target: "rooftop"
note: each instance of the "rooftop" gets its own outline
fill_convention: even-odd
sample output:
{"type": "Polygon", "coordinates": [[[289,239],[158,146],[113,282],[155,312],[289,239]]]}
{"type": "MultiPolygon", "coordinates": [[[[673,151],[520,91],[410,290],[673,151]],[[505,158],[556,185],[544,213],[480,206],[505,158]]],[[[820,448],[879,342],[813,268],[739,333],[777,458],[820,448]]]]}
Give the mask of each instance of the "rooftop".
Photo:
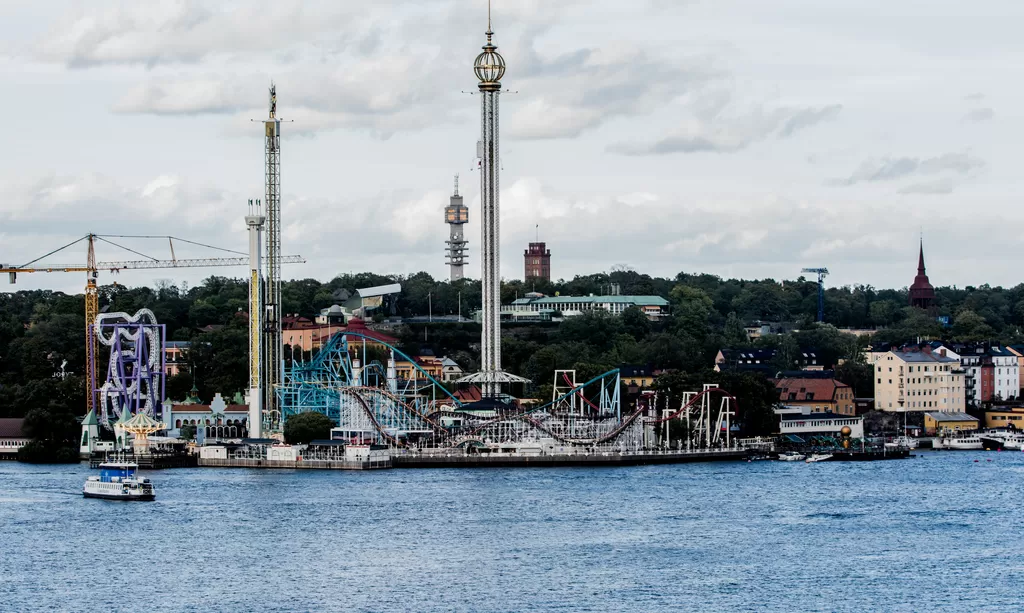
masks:
{"type": "Polygon", "coordinates": [[[925,414],[929,417],[938,422],[961,421],[979,421],[978,419],[964,412],[926,412],[925,414]]]}
{"type": "Polygon", "coordinates": [[[23,431],[24,418],[0,418],[0,438],[25,438],[26,436],[23,431]]]}
{"type": "Polygon", "coordinates": [[[360,289],[357,290],[358,295],[362,298],[374,297],[395,294],[401,292],[401,284],[396,283],[392,284],[360,289]]]}
{"type": "Polygon", "coordinates": [[[951,363],[959,361],[954,358],[939,355],[931,352],[921,351],[891,350],[891,352],[905,362],[924,363],[951,363]]]}
{"type": "Polygon", "coordinates": [[[830,401],[835,399],[835,393],[837,389],[850,388],[847,384],[833,379],[788,377],[780,379],[775,384],[781,401],[830,401]]]}
{"type": "Polygon", "coordinates": [[[574,303],[605,304],[622,304],[642,306],[669,306],[669,301],[659,296],[631,296],[615,295],[613,296],[559,296],[535,298],[520,298],[512,302],[513,305],[540,304],[549,305],[558,305],[574,303]]]}
{"type": "Polygon", "coordinates": [[[808,414],[800,413],[785,413],[779,414],[780,419],[789,421],[796,420],[801,420],[805,421],[812,420],[856,419],[862,419],[862,417],[856,417],[848,415],[842,415],[829,412],[813,412],[808,414]]]}

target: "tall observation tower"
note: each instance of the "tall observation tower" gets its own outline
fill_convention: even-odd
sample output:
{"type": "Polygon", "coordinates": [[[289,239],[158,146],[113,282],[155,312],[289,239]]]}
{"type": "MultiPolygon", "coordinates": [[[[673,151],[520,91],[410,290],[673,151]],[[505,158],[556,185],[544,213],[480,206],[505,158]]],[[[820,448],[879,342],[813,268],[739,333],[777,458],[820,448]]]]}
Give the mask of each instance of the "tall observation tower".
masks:
{"type": "Polygon", "coordinates": [[[265,193],[267,250],[264,292],[264,335],[263,352],[266,375],[262,381],[264,397],[262,408],[262,432],[266,433],[280,429],[280,413],[276,396],[276,389],[283,381],[283,359],[281,303],[281,266],[282,262],[281,241],[280,158],[280,137],[281,121],[276,114],[276,86],[272,83],[269,92],[269,118],[263,122],[265,126],[265,193]]]}
{"type": "Polygon", "coordinates": [[[463,203],[463,198],[459,193],[458,174],[455,179],[454,193],[450,199],[450,203],[445,209],[445,221],[450,227],[450,237],[446,242],[447,246],[446,253],[447,263],[450,267],[450,279],[453,283],[464,278],[464,267],[466,263],[466,253],[468,241],[464,239],[463,227],[468,221],[468,209],[463,203]]]}
{"type": "Polygon", "coordinates": [[[527,381],[501,370],[499,219],[499,173],[500,169],[499,146],[499,98],[501,91],[501,79],[505,71],[505,62],[492,41],[490,6],[488,2],[488,18],[487,41],[474,63],[474,71],[477,78],[481,101],[481,139],[478,143],[478,156],[480,160],[481,194],[482,329],[481,346],[481,371],[459,380],[468,383],[479,383],[484,397],[497,397],[501,392],[502,384],[527,381]]]}

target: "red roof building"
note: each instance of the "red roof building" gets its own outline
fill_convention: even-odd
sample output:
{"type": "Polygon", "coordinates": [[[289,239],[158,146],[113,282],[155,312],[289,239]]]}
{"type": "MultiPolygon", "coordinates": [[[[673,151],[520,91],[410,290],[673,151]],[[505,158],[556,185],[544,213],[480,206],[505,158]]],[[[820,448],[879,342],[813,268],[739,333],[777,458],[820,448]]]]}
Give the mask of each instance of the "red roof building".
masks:
{"type": "Polygon", "coordinates": [[[779,394],[779,401],[788,406],[810,407],[811,412],[823,412],[854,416],[856,412],[853,390],[849,385],[833,379],[819,378],[798,378],[794,377],[775,380],[776,390],[779,394]]]}

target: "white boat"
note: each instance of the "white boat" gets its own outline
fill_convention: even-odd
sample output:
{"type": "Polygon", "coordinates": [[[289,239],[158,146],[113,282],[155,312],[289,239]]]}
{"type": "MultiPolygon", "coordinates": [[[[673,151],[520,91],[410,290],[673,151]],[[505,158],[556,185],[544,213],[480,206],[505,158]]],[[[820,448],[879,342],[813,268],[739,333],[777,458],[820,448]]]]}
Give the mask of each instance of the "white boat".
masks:
{"type": "Polygon", "coordinates": [[[832,458],[832,454],[813,454],[806,458],[805,462],[808,463],[818,462],[825,461],[832,458]]]}
{"type": "Polygon", "coordinates": [[[85,483],[83,490],[83,495],[88,498],[97,498],[113,500],[138,501],[148,501],[156,499],[153,483],[147,478],[135,476],[138,468],[137,463],[124,461],[113,461],[100,464],[100,476],[90,476],[85,483]]]}
{"type": "Polygon", "coordinates": [[[795,452],[784,452],[779,454],[778,459],[781,461],[803,461],[806,457],[805,455],[795,452]]]}
{"type": "Polygon", "coordinates": [[[979,437],[982,441],[984,447],[988,449],[1024,450],[1024,433],[1016,431],[998,430],[988,430],[979,433],[979,437]]]}
{"type": "Polygon", "coordinates": [[[944,438],[943,441],[943,447],[954,450],[979,450],[983,449],[983,444],[981,440],[978,436],[964,436],[966,437],[944,438]]]}
{"type": "Polygon", "coordinates": [[[883,445],[887,448],[894,449],[898,448],[915,449],[920,445],[917,439],[906,436],[895,437],[891,442],[888,442],[883,445]]]}

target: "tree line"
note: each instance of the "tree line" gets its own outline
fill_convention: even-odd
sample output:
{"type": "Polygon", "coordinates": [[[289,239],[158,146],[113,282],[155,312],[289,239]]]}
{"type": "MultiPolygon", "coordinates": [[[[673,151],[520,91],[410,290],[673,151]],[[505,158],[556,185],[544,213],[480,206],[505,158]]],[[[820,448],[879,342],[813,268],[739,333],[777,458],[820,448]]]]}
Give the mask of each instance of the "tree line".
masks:
{"type": "MultiPolygon", "coordinates": [[[[547,295],[606,295],[615,287],[623,295],[658,295],[670,301],[669,313],[658,322],[649,321],[638,309],[628,309],[618,318],[599,311],[549,324],[511,325],[504,327],[503,362],[506,369],[535,382],[527,393],[545,398],[554,369],[575,368],[580,380],[626,363],[691,374],[708,372],[720,347],[768,346],[777,348],[779,370],[791,367],[798,352],[815,349],[827,366],[848,360],[842,375],[866,390],[869,379],[854,366],[864,341],[838,328],[876,328],[873,339],[897,342],[926,338],[967,341],[988,340],[1019,343],[1024,322],[1024,284],[1010,288],[994,287],[937,288],[936,314],[909,308],[907,289],[878,289],[865,285],[828,288],[825,300],[825,325],[814,325],[817,309],[817,283],[802,277],[788,281],[727,279],[708,274],[681,273],[672,278],[654,277],[626,269],[545,283],[504,282],[501,289],[503,305],[534,290],[547,295]],[[802,331],[748,341],[745,326],[761,321],[784,322],[802,331]],[[949,316],[948,326],[936,319],[937,314],[949,316]]],[[[43,290],[0,293],[0,416],[23,416],[31,408],[44,409],[54,415],[84,413],[84,296],[43,290]]],[[[148,307],[167,328],[167,339],[191,342],[188,371],[167,381],[167,397],[181,400],[195,384],[201,399],[208,402],[216,391],[228,396],[247,387],[247,281],[213,275],[194,287],[163,282],[153,287],[101,286],[100,308],[131,313],[148,307]]],[[[403,285],[396,307],[401,316],[470,313],[481,305],[480,281],[468,279],[451,283],[422,272],[410,275],[342,274],[325,283],[314,279],[288,281],[282,284],[283,312],[311,318],[359,288],[395,283],[403,285]]],[[[415,355],[426,349],[455,359],[468,371],[478,367],[479,327],[472,323],[402,325],[393,330],[404,352],[415,355]]]]}

